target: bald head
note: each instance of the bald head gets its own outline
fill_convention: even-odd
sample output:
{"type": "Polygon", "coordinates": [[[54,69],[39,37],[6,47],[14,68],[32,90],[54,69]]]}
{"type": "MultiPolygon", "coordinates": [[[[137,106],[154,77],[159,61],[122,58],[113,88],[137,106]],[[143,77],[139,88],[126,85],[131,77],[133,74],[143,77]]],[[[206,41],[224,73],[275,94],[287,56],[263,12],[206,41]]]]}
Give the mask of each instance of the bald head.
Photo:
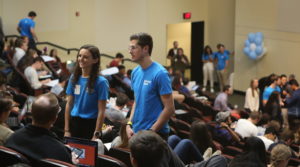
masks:
{"type": "Polygon", "coordinates": [[[40,95],[33,103],[31,112],[32,112],[33,121],[38,124],[43,125],[49,124],[49,122],[55,121],[58,113],[59,111],[59,106],[58,101],[55,95],[51,93],[47,93],[47,94],[40,95]]]}

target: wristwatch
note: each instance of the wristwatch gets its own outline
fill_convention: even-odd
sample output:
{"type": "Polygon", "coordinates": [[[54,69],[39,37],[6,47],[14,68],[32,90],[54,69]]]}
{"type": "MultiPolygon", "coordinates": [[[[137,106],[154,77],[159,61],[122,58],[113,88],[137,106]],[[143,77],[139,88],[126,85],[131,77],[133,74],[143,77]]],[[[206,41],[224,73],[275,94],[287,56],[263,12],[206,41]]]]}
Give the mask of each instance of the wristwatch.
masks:
{"type": "Polygon", "coordinates": [[[94,135],[96,138],[101,138],[102,136],[102,131],[96,131],[95,130],[94,135]]]}

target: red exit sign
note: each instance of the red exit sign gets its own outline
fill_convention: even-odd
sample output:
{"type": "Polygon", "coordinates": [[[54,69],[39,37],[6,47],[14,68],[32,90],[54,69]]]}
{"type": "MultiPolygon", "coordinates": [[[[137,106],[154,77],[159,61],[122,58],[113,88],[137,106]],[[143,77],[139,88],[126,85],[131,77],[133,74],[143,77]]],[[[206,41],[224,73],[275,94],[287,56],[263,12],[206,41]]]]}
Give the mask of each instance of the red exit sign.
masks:
{"type": "Polygon", "coordinates": [[[191,19],[191,12],[186,12],[184,13],[183,14],[183,19],[191,19]]]}

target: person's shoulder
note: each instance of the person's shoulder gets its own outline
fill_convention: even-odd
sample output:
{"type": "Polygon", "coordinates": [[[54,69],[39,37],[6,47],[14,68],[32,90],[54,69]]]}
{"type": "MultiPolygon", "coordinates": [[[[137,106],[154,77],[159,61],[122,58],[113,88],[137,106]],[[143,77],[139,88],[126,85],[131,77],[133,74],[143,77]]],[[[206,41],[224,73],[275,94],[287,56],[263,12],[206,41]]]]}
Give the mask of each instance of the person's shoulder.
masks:
{"type": "Polygon", "coordinates": [[[109,82],[108,81],[104,76],[98,76],[96,82],[97,80],[97,83],[109,82]]]}

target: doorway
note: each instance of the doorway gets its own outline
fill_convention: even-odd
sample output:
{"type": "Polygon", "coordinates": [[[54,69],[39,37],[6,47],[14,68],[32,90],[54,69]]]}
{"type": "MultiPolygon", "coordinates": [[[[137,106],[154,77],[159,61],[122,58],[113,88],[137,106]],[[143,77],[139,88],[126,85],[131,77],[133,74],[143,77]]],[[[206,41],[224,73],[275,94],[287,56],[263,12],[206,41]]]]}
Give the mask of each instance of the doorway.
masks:
{"type": "MultiPolygon", "coordinates": [[[[198,22],[189,22],[173,24],[168,24],[167,27],[167,44],[168,52],[173,46],[173,42],[178,40],[179,48],[183,48],[184,52],[184,53],[187,57],[190,63],[190,68],[185,71],[185,77],[189,78],[191,81],[195,81],[199,84],[202,83],[203,78],[202,65],[202,53],[204,45],[204,23],[205,22],[202,21],[198,22]]],[[[168,58],[166,63],[168,67],[171,65],[171,62],[168,58]]]]}

